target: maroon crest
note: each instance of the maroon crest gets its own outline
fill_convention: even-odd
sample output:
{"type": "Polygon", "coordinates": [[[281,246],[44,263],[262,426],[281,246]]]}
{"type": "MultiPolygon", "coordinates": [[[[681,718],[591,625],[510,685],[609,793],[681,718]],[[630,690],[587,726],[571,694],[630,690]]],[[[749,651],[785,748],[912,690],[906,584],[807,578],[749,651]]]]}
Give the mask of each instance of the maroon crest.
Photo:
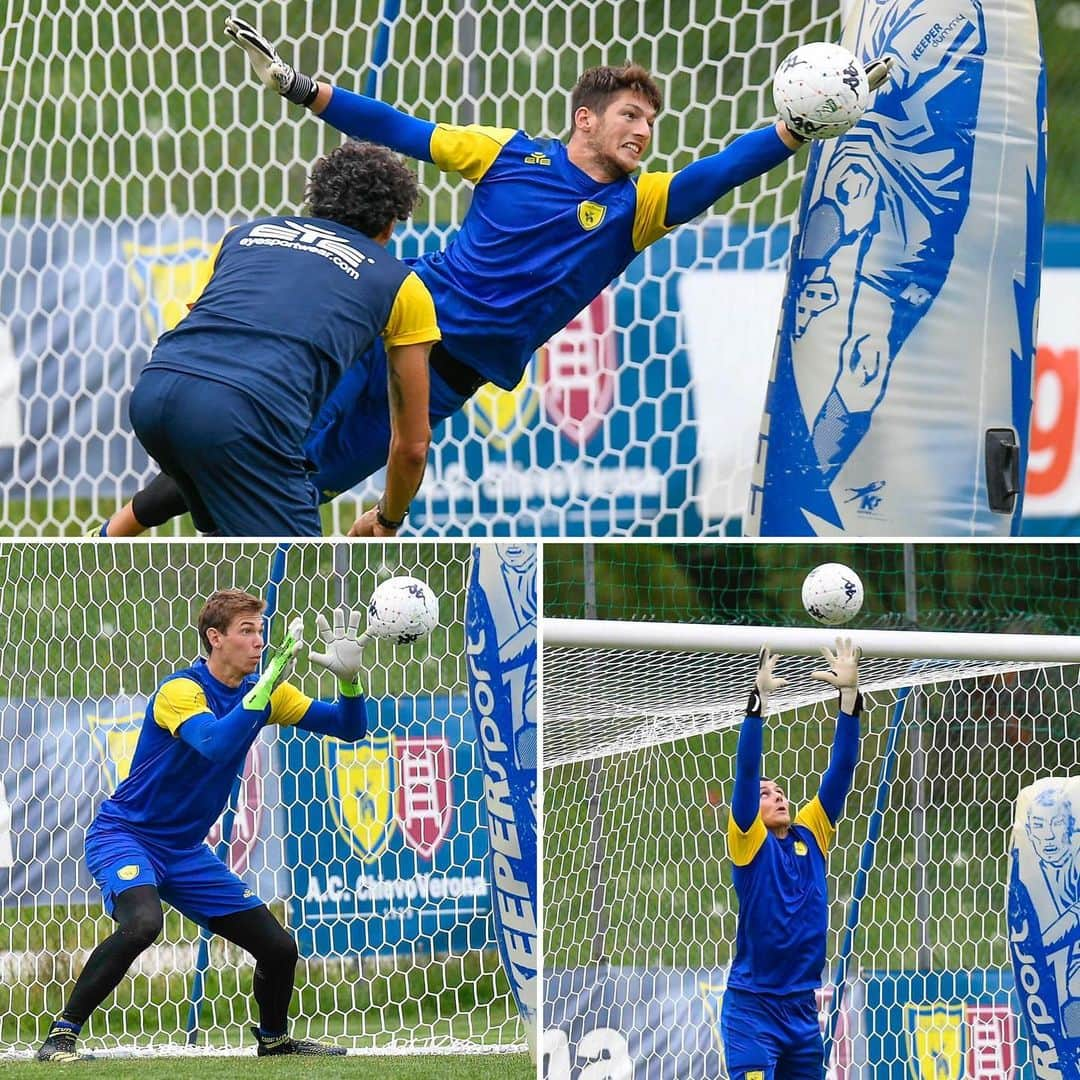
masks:
{"type": "Polygon", "coordinates": [[[612,293],[606,289],[562,330],[556,333],[541,351],[540,366],[545,411],[564,436],[583,447],[601,424],[614,401],[616,382],[616,340],[612,293]]]}
{"type": "Polygon", "coordinates": [[[969,1080],[1013,1080],[1016,1068],[1015,1049],[1016,1034],[1014,1013],[1008,1003],[990,1005],[966,1005],[966,1013],[968,1044],[965,1077],[969,1080]]]}
{"type": "Polygon", "coordinates": [[[439,736],[403,737],[394,739],[394,752],[398,765],[398,779],[395,808],[406,845],[423,858],[432,859],[447,835],[453,810],[453,769],[451,749],[445,737],[439,736]]]}
{"type": "MultiPolygon", "coordinates": [[[[247,869],[251,855],[258,841],[263,805],[264,772],[263,749],[259,743],[253,743],[245,760],[229,843],[226,864],[235,874],[241,874],[247,869]]],[[[224,814],[211,827],[205,841],[216,851],[222,839],[222,827],[224,814]]]]}

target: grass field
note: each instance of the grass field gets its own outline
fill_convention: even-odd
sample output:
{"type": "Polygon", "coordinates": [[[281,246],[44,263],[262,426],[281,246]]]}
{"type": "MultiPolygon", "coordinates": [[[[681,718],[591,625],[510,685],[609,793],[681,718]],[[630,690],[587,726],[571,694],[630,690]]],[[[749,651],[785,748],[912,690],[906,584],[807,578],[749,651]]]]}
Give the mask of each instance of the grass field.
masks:
{"type": "MultiPolygon", "coordinates": [[[[533,1080],[537,1071],[526,1054],[486,1055],[427,1055],[407,1058],[384,1056],[357,1055],[343,1059],[261,1059],[250,1065],[248,1057],[211,1058],[141,1057],[133,1059],[111,1058],[63,1066],[63,1075],[80,1080],[106,1077],[110,1080],[231,1080],[239,1073],[257,1075],[263,1080],[294,1080],[299,1075],[347,1080],[502,1080],[533,1080]]],[[[44,1074],[40,1063],[0,1059],[0,1075],[13,1080],[37,1080],[44,1074]]]]}

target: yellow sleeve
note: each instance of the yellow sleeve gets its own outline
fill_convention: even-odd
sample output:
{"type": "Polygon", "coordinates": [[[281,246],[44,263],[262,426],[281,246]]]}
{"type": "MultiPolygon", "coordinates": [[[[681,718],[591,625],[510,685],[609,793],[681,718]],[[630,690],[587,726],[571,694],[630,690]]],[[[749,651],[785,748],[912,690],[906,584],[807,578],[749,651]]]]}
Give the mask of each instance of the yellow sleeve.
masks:
{"type": "Polygon", "coordinates": [[[431,137],[430,150],[433,161],[440,170],[459,173],[465,178],[475,182],[480,180],[488,170],[503,147],[517,132],[513,129],[487,127],[476,125],[461,126],[438,124],[431,137]]]}
{"type": "Polygon", "coordinates": [[[426,286],[414,272],[410,272],[399,289],[382,335],[387,348],[394,346],[439,341],[441,337],[433,300],[426,286]]]}
{"type": "Polygon", "coordinates": [[[813,834],[823,855],[827,855],[835,833],[835,827],[828,817],[816,795],[808,805],[799,811],[795,818],[795,823],[802,825],[809,829],[813,834]]]}
{"type": "Polygon", "coordinates": [[[202,687],[192,679],[178,678],[166,682],[158,691],[154,700],[153,717],[156,724],[175,736],[179,728],[185,721],[198,714],[211,712],[202,687]]]}
{"type": "Polygon", "coordinates": [[[767,837],[767,830],[759,814],[745,834],[738,826],[732,814],[729,818],[727,838],[729,855],[735,865],[740,866],[747,866],[760,850],[767,837]]]}
{"type": "Polygon", "coordinates": [[[187,309],[191,309],[204,291],[211,277],[225,237],[230,230],[226,230],[221,239],[215,244],[210,253],[204,260],[200,260],[193,285],[193,291],[187,303],[187,309]]]}
{"type": "Polygon", "coordinates": [[[644,173],[638,176],[636,185],[637,195],[633,233],[633,245],[636,251],[640,251],[671,231],[674,226],[664,225],[667,211],[669,189],[675,173],[644,173]]]}
{"type": "Polygon", "coordinates": [[[273,692],[270,699],[270,714],[268,722],[284,726],[295,726],[303,717],[312,703],[312,699],[288,683],[282,683],[273,692]]]}

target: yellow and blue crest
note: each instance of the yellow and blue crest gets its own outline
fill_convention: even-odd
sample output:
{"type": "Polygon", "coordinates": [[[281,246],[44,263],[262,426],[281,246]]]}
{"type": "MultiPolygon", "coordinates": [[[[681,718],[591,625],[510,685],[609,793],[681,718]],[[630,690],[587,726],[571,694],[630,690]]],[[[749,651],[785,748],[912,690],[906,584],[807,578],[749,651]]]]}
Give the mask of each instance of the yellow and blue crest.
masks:
{"type": "Polygon", "coordinates": [[[930,1004],[905,1006],[905,1031],[909,1070],[912,1080],[962,1080],[965,1070],[965,1015],[963,1003],[934,1002],[930,1004]]]}
{"type": "Polygon", "coordinates": [[[592,201],[586,200],[579,204],[577,214],[579,223],[585,231],[590,231],[600,225],[606,216],[606,206],[592,201]]]}
{"type": "Polygon", "coordinates": [[[539,396],[533,382],[530,363],[516,387],[509,392],[490,383],[486,384],[471,398],[467,407],[473,417],[477,429],[493,449],[503,451],[523,432],[529,428],[539,408],[539,396]]]}
{"type": "Polygon", "coordinates": [[[91,736],[96,749],[107,789],[111,793],[128,776],[143,720],[144,713],[133,713],[116,717],[102,717],[91,714],[88,718],[91,736]]]}
{"type": "Polygon", "coordinates": [[[168,244],[152,245],[124,244],[124,252],[128,265],[128,272],[143,302],[143,320],[152,338],[156,339],[161,333],[174,327],[188,313],[187,305],[203,288],[211,273],[216,244],[194,239],[168,244]]]}
{"type": "Polygon", "coordinates": [[[346,746],[333,739],[323,739],[323,763],[331,812],[339,833],[346,841],[354,853],[367,863],[376,860],[388,846],[394,814],[393,794],[395,789],[393,735],[369,737],[357,743],[346,746]]]}

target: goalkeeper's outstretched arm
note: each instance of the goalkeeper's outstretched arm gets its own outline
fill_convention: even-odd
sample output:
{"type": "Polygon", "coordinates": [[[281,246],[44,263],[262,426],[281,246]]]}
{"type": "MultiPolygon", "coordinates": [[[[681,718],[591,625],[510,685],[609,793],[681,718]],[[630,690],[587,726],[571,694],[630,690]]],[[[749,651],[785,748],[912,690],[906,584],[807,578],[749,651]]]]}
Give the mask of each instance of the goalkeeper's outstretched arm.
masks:
{"type": "Polygon", "coordinates": [[[822,652],[829,666],[828,670],[812,673],[812,678],[828,683],[839,690],[839,706],[833,745],[828,768],[822,778],[818,794],[819,802],[834,825],[842,812],[845,800],[851,789],[855,769],[858,762],[862,700],[858,687],[858,665],[862,649],[852,646],[851,640],[837,638],[835,652],[823,647],[822,652]]]}
{"type": "Polygon", "coordinates": [[[786,680],[775,676],[774,671],[778,656],[770,653],[766,645],[758,653],[758,666],[738,742],[735,766],[735,777],[731,808],[733,820],[742,833],[749,831],[760,811],[760,764],[763,744],[762,727],[770,692],[786,685],[786,680]]]}

